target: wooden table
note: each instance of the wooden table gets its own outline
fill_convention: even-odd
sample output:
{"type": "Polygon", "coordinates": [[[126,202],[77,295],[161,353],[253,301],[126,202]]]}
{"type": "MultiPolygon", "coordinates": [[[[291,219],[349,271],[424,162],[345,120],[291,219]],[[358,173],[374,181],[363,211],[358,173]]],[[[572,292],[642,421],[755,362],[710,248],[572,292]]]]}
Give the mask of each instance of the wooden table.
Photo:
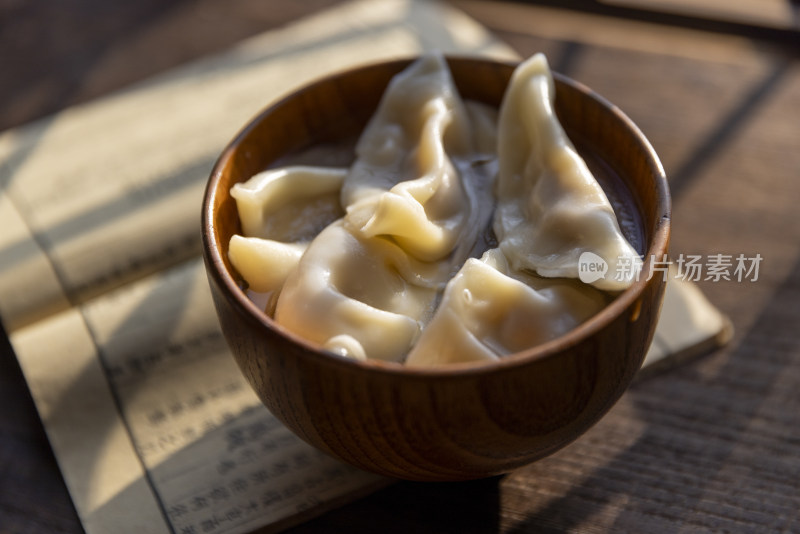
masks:
{"type": "MultiPolygon", "coordinates": [[[[639,124],[662,157],[674,194],[672,255],[762,255],[757,281],[700,281],[707,296],[732,319],[737,332],[728,347],[636,383],[604,420],[578,441],[549,458],[502,477],[466,483],[429,484],[401,483],[297,527],[292,532],[553,532],[800,531],[800,175],[800,41],[788,2],[741,1],[727,4],[728,13],[695,11],[688,15],[653,16],[651,11],[586,2],[567,2],[569,9],[482,1],[454,2],[525,56],[539,50],[548,54],[553,68],[582,81],[621,107],[639,124]]],[[[285,23],[335,1],[261,3],[256,0],[169,2],[150,0],[135,2],[31,0],[0,2],[0,131],[90,99],[194,58],[220,50],[244,38],[285,23]]],[[[0,532],[81,532],[81,528],[13,353],[3,335],[0,350],[0,532]]]]}

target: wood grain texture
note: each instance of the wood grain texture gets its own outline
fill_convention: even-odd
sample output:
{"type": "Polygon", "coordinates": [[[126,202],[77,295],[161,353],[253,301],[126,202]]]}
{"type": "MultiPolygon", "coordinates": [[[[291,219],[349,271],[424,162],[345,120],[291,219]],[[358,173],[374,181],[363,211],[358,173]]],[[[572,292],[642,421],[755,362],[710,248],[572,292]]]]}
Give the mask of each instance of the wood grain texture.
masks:
{"type": "MultiPolygon", "coordinates": [[[[796,55],[788,57],[747,36],[734,40],[700,32],[682,32],[655,24],[613,24],[557,11],[547,19],[529,5],[507,12],[493,2],[455,2],[524,55],[544,50],[554,68],[582,81],[620,106],[646,133],[661,157],[674,190],[671,251],[675,254],[760,253],[765,257],[759,282],[743,284],[700,281],[704,293],[732,319],[737,332],[729,347],[634,385],[601,422],[574,443],[543,460],[501,477],[458,483],[401,483],[290,530],[294,534],[341,532],[433,533],[650,532],[800,532],[800,330],[800,225],[797,218],[800,181],[797,125],[800,121],[800,75],[796,55]]],[[[104,0],[10,1],[0,3],[2,41],[28,39],[28,45],[0,47],[0,63],[4,68],[0,117],[3,128],[26,121],[165,69],[160,53],[175,63],[226,46],[208,29],[217,22],[230,41],[272,27],[266,19],[299,10],[294,2],[245,0],[154,3],[151,17],[135,25],[124,2],[104,0]],[[198,8],[218,13],[210,23],[198,18],[198,8]],[[100,52],[115,58],[114,68],[95,59],[100,52]],[[50,36],[63,23],[60,40],[50,36]]],[[[0,532],[23,533],[82,532],[11,349],[4,343],[0,359],[0,532]]]]}
{"type": "MultiPolygon", "coordinates": [[[[330,135],[347,136],[360,130],[374,111],[392,76],[409,62],[392,62],[357,69],[323,79],[279,101],[256,117],[222,154],[209,181],[203,212],[204,255],[216,308],[224,334],[241,369],[270,411],[306,441],[355,466],[387,476],[413,480],[462,480],[491,476],[507,472],[545,456],[573,441],[605,414],[630,383],[641,363],[654,331],[665,283],[664,277],[642,278],[593,318],[558,339],[493,363],[454,365],[428,370],[370,361],[361,362],[328,354],[288,333],[249,301],[240,287],[241,280],[227,259],[230,236],[241,231],[229,188],[263,170],[286,153],[330,140],[330,135]]],[[[559,76],[556,80],[556,110],[566,131],[618,172],[639,209],[645,237],[645,273],[654,258],[662,258],[668,247],[670,203],[666,180],[655,152],[628,118],[587,89],[559,76]]],[[[510,64],[468,59],[450,59],[450,70],[463,97],[498,107],[515,66],[510,64]]]]}

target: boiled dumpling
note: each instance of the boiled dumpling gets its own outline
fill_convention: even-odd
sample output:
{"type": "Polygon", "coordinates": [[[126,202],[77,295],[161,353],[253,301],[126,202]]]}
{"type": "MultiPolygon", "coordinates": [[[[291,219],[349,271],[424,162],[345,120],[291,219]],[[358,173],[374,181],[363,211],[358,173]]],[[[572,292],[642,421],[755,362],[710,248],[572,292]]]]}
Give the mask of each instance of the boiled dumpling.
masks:
{"type": "Polygon", "coordinates": [[[637,278],[641,265],[641,258],[622,234],[611,204],[560,125],[553,107],[555,93],[553,80],[544,55],[537,54],[516,68],[501,106],[498,133],[499,176],[496,184],[497,204],[493,225],[501,249],[515,270],[529,270],[546,277],[579,277],[579,258],[585,251],[597,255],[608,264],[608,274],[591,284],[603,290],[623,290],[637,278]]]}
{"type": "Polygon", "coordinates": [[[257,292],[264,292],[273,291],[280,288],[288,275],[296,266],[307,247],[307,243],[285,243],[272,240],[235,235],[230,239],[229,250],[229,258],[232,264],[247,282],[250,289],[257,292]]]}
{"type": "Polygon", "coordinates": [[[357,158],[343,186],[342,201],[347,210],[346,220],[353,230],[370,237],[383,236],[393,239],[410,255],[419,260],[431,262],[447,259],[455,264],[457,269],[467,256],[479,233],[487,223],[491,214],[491,202],[487,202],[483,193],[491,187],[493,175],[473,163],[490,159],[493,154],[482,153],[480,149],[493,151],[494,131],[491,111],[481,105],[467,109],[457,92],[444,58],[438,54],[419,59],[394,78],[385,92],[378,109],[363,133],[356,148],[357,158]],[[464,180],[462,175],[466,169],[474,179],[464,180]],[[481,128],[476,133],[472,126],[473,122],[481,128]]]}
{"type": "Polygon", "coordinates": [[[275,315],[276,321],[292,332],[346,356],[360,358],[364,355],[381,360],[400,361],[409,350],[432,311],[437,290],[409,283],[400,273],[394,262],[403,258],[396,245],[382,238],[366,238],[353,234],[340,221],[330,225],[313,240],[295,268],[288,276],[278,299],[275,315]]]}
{"type": "Polygon", "coordinates": [[[268,170],[257,174],[245,182],[232,186],[231,196],[235,199],[244,236],[266,238],[284,242],[309,241],[326,226],[344,214],[339,201],[340,190],[349,169],[303,166],[292,166],[268,170]]]}
{"type": "Polygon", "coordinates": [[[228,256],[231,263],[247,283],[248,297],[256,303],[263,310],[272,315],[280,292],[286,278],[298,264],[307,247],[307,243],[285,243],[266,239],[233,235],[230,241],[228,256]]]}
{"type": "Polygon", "coordinates": [[[491,249],[480,260],[471,258],[447,286],[440,304],[434,316],[411,351],[406,361],[407,365],[428,366],[462,362],[487,361],[530,348],[553,339],[569,331],[602,309],[608,303],[604,293],[575,281],[561,279],[551,280],[513,272],[500,249],[491,249]]]}

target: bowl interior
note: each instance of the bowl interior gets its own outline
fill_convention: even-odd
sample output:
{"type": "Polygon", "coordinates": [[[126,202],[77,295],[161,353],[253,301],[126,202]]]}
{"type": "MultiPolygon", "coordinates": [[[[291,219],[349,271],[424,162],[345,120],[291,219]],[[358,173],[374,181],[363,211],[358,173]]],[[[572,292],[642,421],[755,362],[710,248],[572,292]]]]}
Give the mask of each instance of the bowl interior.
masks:
{"type": "MultiPolygon", "coordinates": [[[[227,147],[216,164],[207,187],[203,213],[204,251],[212,271],[236,302],[254,319],[270,329],[284,330],[253,305],[240,288],[240,279],[228,258],[228,243],[232,235],[241,232],[235,201],[229,194],[230,187],[271,166],[287,155],[320,143],[335,143],[358,135],[372,115],[390,79],[413,60],[407,59],[365,66],[328,77],[293,93],[265,109],[248,124],[227,147]]],[[[556,86],[556,111],[565,130],[608,192],[627,199],[636,219],[637,234],[627,236],[644,257],[646,273],[654,258],[660,259],[668,247],[670,200],[665,176],[657,156],[645,137],[630,119],[617,108],[586,87],[555,72],[556,86]]],[[[449,57],[448,62],[454,79],[462,97],[498,108],[516,64],[491,60],[449,57]]],[[[642,292],[646,280],[640,280],[620,295],[603,311],[567,334],[523,353],[527,357],[554,353],[598,329],[630,305],[642,292]]],[[[358,362],[343,358],[350,365],[363,365],[380,368],[399,368],[399,372],[416,373],[421,371],[385,362],[358,362]]],[[[427,370],[422,372],[447,373],[476,366],[485,367],[486,363],[468,363],[427,370]]],[[[315,352],[323,352],[288,332],[282,331],[286,336],[315,352]]],[[[500,365],[508,365],[521,354],[501,359],[500,365]]]]}

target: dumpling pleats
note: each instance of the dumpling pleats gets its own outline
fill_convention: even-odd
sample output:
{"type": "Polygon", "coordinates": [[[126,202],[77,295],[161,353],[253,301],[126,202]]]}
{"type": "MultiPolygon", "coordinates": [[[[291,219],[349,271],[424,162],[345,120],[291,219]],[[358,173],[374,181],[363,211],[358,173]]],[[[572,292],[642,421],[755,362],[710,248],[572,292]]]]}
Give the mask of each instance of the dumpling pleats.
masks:
{"type": "Polygon", "coordinates": [[[480,260],[471,258],[447,286],[440,304],[434,316],[409,354],[406,361],[407,365],[432,366],[451,363],[494,360],[544,343],[566,333],[602,309],[607,304],[607,297],[601,292],[572,280],[549,280],[510,271],[504,255],[497,248],[486,252],[480,260]]]}
{"type": "Polygon", "coordinates": [[[481,118],[491,113],[480,107],[468,110],[457,91],[444,58],[433,54],[422,58],[394,78],[384,95],[378,109],[362,135],[356,149],[357,159],[343,185],[342,200],[347,210],[346,220],[353,230],[369,237],[384,236],[393,239],[410,255],[419,260],[429,262],[446,260],[460,267],[482,228],[489,220],[492,205],[480,195],[494,177],[486,172],[476,180],[465,180],[456,159],[476,160],[488,157],[479,150],[486,147],[485,137],[495,138],[490,119],[474,121],[482,128],[477,132],[473,131],[471,115],[481,118]]]}
{"type": "Polygon", "coordinates": [[[361,358],[365,356],[382,360],[401,361],[419,335],[422,325],[431,313],[437,290],[410,284],[398,271],[392,260],[398,258],[396,245],[379,238],[362,238],[350,232],[340,221],[329,226],[311,243],[295,269],[288,276],[278,299],[275,316],[277,322],[294,333],[346,356],[361,358]]]}
{"type": "Polygon", "coordinates": [[[614,211],[607,197],[559,123],[553,105],[555,95],[554,82],[545,58],[542,54],[537,54],[519,66],[514,73],[501,107],[498,131],[499,176],[496,184],[497,204],[493,225],[500,247],[514,269],[533,271],[541,276],[579,278],[579,259],[584,252],[592,252],[608,264],[608,275],[593,282],[594,287],[606,290],[622,290],[629,286],[638,276],[642,264],[639,255],[622,234],[614,211]]]}

